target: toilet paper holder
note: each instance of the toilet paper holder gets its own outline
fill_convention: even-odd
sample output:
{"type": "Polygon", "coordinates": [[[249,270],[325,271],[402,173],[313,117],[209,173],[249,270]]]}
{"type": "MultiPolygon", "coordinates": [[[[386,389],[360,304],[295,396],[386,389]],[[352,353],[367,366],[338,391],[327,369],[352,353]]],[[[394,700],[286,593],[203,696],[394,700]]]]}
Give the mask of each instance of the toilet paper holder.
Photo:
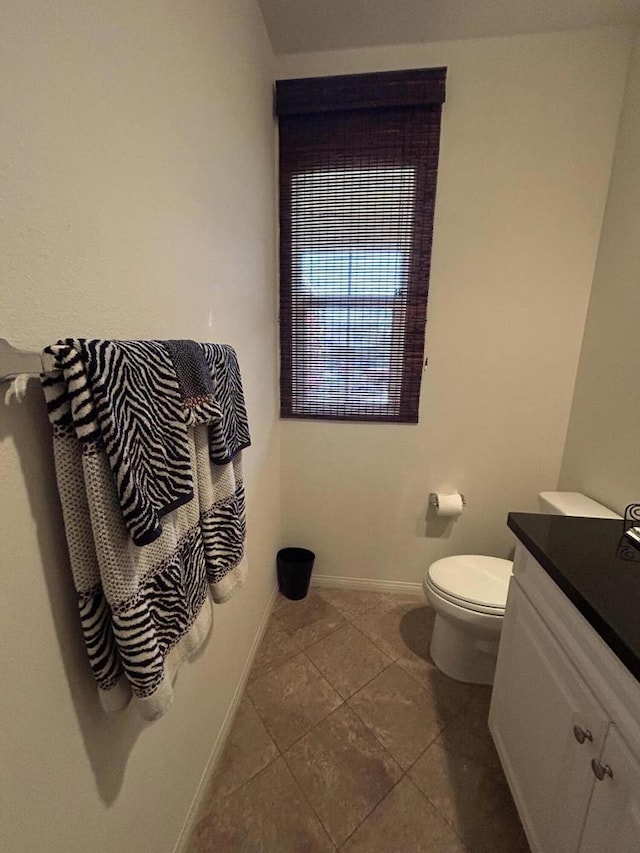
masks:
{"type": "MultiPolygon", "coordinates": [[[[438,494],[433,492],[429,493],[429,505],[433,506],[437,510],[439,506],[438,494]]],[[[464,510],[467,508],[467,502],[463,493],[459,493],[461,499],[464,510]]]]}

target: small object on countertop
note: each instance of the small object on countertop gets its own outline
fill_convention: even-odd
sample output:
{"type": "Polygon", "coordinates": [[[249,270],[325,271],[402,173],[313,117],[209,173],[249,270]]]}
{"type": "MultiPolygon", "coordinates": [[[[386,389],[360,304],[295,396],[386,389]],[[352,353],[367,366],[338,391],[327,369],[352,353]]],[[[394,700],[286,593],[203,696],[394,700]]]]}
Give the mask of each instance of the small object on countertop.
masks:
{"type": "Polygon", "coordinates": [[[634,525],[640,522],[640,503],[631,503],[626,506],[624,513],[624,517],[625,527],[629,525],[634,525]]]}
{"type": "Polygon", "coordinates": [[[640,523],[640,503],[632,503],[626,506],[624,513],[624,529],[623,540],[629,543],[638,551],[640,551],[640,526],[637,525],[640,523]]]}
{"type": "Polygon", "coordinates": [[[630,541],[635,548],[640,549],[640,527],[631,527],[625,531],[625,538],[630,541]]]}

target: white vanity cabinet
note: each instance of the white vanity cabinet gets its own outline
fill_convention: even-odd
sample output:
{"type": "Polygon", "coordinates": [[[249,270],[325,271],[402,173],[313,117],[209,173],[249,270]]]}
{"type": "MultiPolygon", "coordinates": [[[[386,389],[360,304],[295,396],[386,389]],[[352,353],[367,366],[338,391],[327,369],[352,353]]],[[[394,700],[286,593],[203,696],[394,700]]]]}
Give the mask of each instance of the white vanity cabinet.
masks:
{"type": "Polygon", "coordinates": [[[602,853],[607,850],[613,853],[637,853],[640,848],[640,764],[634,752],[630,750],[613,725],[607,736],[601,758],[599,775],[604,774],[602,781],[595,781],[579,849],[581,853],[602,853]],[[611,769],[612,776],[607,775],[607,767],[611,769]]]}
{"type": "Polygon", "coordinates": [[[640,850],[640,685],[525,548],[518,545],[500,645],[489,720],[489,725],[532,850],[536,853],[636,853],[640,850]]]}
{"type": "Polygon", "coordinates": [[[593,695],[519,586],[512,582],[501,640],[500,657],[491,705],[490,726],[533,848],[543,851],[577,851],[594,780],[589,764],[591,758],[600,756],[608,726],[607,714],[593,695]]]}

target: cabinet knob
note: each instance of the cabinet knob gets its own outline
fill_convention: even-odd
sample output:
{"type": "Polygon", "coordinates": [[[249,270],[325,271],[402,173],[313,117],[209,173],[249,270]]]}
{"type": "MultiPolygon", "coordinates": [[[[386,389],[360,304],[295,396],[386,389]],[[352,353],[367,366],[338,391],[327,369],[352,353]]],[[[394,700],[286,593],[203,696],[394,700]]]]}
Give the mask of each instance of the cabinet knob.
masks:
{"type": "Polygon", "coordinates": [[[591,762],[592,770],[595,776],[599,781],[603,780],[605,776],[610,776],[608,777],[613,778],[613,773],[611,767],[607,764],[602,763],[598,760],[594,758],[591,762]]]}
{"type": "Polygon", "coordinates": [[[589,729],[585,729],[578,725],[574,725],[573,730],[574,736],[579,744],[583,744],[585,740],[593,742],[593,735],[589,729]]]}

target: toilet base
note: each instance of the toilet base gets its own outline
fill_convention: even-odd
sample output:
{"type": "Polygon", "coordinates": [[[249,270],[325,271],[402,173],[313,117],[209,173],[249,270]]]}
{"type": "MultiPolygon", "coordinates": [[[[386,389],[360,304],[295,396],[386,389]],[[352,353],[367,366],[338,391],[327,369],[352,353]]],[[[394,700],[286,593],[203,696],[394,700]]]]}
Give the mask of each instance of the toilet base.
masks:
{"type": "Polygon", "coordinates": [[[460,682],[491,685],[494,679],[499,641],[499,632],[480,634],[476,631],[466,631],[464,623],[451,620],[437,612],[430,647],[430,655],[438,669],[446,675],[460,682]]]}

